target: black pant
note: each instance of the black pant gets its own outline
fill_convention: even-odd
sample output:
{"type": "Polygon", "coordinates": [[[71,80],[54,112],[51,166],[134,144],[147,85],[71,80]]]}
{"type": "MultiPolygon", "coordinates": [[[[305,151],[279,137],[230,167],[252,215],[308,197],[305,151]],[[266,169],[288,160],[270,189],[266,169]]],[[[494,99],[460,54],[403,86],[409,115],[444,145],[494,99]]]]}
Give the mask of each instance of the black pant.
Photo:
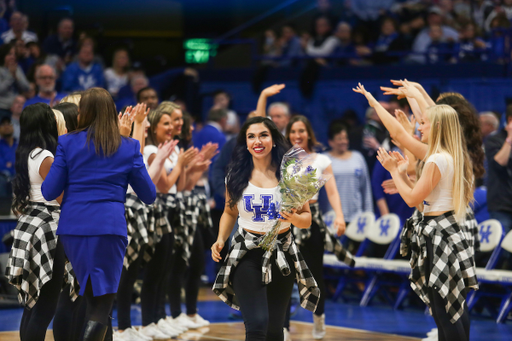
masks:
{"type": "Polygon", "coordinates": [[[95,321],[109,327],[108,328],[104,341],[112,340],[112,326],[111,319],[110,315],[112,310],[113,304],[115,298],[115,294],[107,294],[99,296],[94,296],[92,285],[90,277],[88,277],[86,285],[84,295],[86,303],[86,308],[85,321],[95,321]]]}
{"type": "MultiPolygon", "coordinates": [[[[432,313],[437,326],[439,335],[438,338],[439,341],[469,341],[470,325],[470,320],[466,302],[464,305],[464,313],[453,325],[450,321],[450,315],[446,312],[444,299],[440,295],[438,291],[429,287],[428,292],[432,313]]],[[[433,266],[433,247],[432,240],[427,237],[426,240],[427,248],[426,279],[428,282],[433,266]]],[[[464,298],[466,298],[466,293],[464,293],[464,298]]]]}
{"type": "Polygon", "coordinates": [[[118,329],[123,330],[131,328],[131,305],[134,285],[137,279],[145,250],[146,244],[140,250],[139,255],[135,261],[127,268],[123,267],[117,294],[117,309],[118,329]]]}
{"type": "Polygon", "coordinates": [[[58,304],[53,323],[53,332],[55,341],[78,341],[82,333],[84,327],[86,307],[85,301],[83,297],[79,295],[73,302],[69,295],[70,285],[67,285],[60,294],[58,304]]]}
{"type": "Polygon", "coordinates": [[[197,301],[201,279],[205,264],[204,246],[201,228],[197,227],[194,236],[194,241],[190,250],[190,254],[188,272],[185,261],[182,256],[182,249],[178,250],[174,255],[169,278],[168,293],[172,318],[177,318],[181,313],[181,290],[183,286],[183,280],[185,280],[186,300],[187,315],[193,315],[197,313],[197,301]]]}
{"type": "Polygon", "coordinates": [[[283,276],[280,271],[275,262],[275,254],[271,257],[272,271],[272,282],[267,285],[262,284],[262,257],[265,251],[259,248],[248,251],[240,261],[234,271],[232,279],[233,284],[233,288],[240,304],[246,330],[246,341],[283,341],[283,329],[286,312],[291,295],[293,285],[295,278],[295,271],[290,254],[286,254],[286,258],[290,267],[291,273],[287,276],[283,276]]]}
{"type": "Polygon", "coordinates": [[[25,308],[20,325],[20,340],[37,341],[39,340],[44,341],[47,328],[55,314],[59,296],[61,290],[64,273],[65,259],[65,254],[64,249],[61,243],[57,241],[57,247],[52,251],[54,260],[53,268],[52,279],[44,284],[40,290],[39,297],[36,303],[31,309],[25,308]]]}
{"type": "Polygon", "coordinates": [[[144,270],[143,281],[141,292],[141,301],[142,325],[146,326],[152,323],[156,323],[161,317],[161,311],[159,311],[162,299],[162,292],[165,292],[165,281],[167,277],[170,266],[169,265],[172,255],[174,239],[174,236],[171,232],[163,236],[160,242],[156,245],[154,253],[152,258],[146,265],[144,270]]]}

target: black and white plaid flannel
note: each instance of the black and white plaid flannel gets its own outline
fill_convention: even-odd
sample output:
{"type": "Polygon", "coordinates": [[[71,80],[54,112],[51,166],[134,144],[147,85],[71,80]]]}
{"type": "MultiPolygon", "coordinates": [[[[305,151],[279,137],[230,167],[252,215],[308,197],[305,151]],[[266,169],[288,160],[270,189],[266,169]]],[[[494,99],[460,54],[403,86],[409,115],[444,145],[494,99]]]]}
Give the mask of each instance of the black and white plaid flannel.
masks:
{"type": "Polygon", "coordinates": [[[213,223],[211,217],[209,204],[207,195],[206,195],[204,187],[196,187],[192,192],[192,204],[195,209],[195,214],[198,226],[208,229],[213,227],[213,223]]]}
{"type": "MultiPolygon", "coordinates": [[[[317,224],[320,228],[320,233],[325,236],[324,241],[324,248],[326,251],[334,253],[338,260],[352,267],[355,265],[355,257],[347,250],[344,247],[336,236],[334,236],[325,223],[322,218],[318,203],[312,203],[310,206],[313,222],[317,224]]],[[[299,247],[303,246],[305,241],[311,237],[311,228],[304,229],[300,229],[292,225],[296,243],[299,247]]]]}
{"type": "Polygon", "coordinates": [[[179,192],[176,196],[176,203],[179,208],[178,210],[179,222],[174,226],[173,224],[173,230],[175,234],[175,247],[182,249],[182,256],[188,267],[188,263],[190,256],[190,250],[194,241],[195,231],[197,225],[197,221],[195,213],[195,208],[193,205],[193,200],[191,191],[185,191],[183,192],[179,192]]]}
{"type": "Polygon", "coordinates": [[[124,265],[127,269],[138,257],[142,247],[148,243],[148,233],[147,229],[148,223],[148,207],[134,194],[127,192],[125,204],[125,216],[127,224],[128,236],[128,243],[124,260],[124,265]]]}
{"type": "MultiPolygon", "coordinates": [[[[6,275],[10,283],[19,290],[19,302],[28,308],[32,308],[36,303],[43,285],[52,279],[54,261],[52,253],[56,248],[57,244],[56,232],[60,215],[60,207],[31,202],[28,207],[26,213],[19,218],[17,226],[13,232],[14,240],[6,269],[6,275]]],[[[79,287],[70,262],[66,261],[64,276],[63,288],[68,282],[71,286],[70,295],[73,301],[78,297],[79,287]]]]}
{"type": "MultiPolygon", "coordinates": [[[[282,274],[287,277],[291,272],[290,267],[283,252],[289,253],[293,259],[300,297],[302,307],[313,312],[316,310],[320,295],[320,291],[316,282],[303,257],[294,241],[291,231],[279,236],[274,252],[276,253],[275,260],[282,274]]],[[[240,261],[249,250],[259,248],[260,235],[250,233],[239,226],[232,239],[231,248],[218,274],[212,289],[220,298],[224,302],[234,309],[240,310],[239,303],[232,286],[232,280],[230,277],[236,267],[240,261]]],[[[271,252],[265,252],[262,261],[262,283],[267,284],[271,282],[271,252]]]]}
{"type": "Polygon", "coordinates": [[[168,219],[168,215],[169,205],[175,208],[175,203],[174,196],[169,194],[158,194],[154,203],[148,206],[147,209],[148,224],[147,228],[148,234],[148,245],[145,249],[144,256],[144,261],[149,262],[153,256],[155,248],[162,238],[164,234],[172,232],[172,228],[168,219]]]}
{"type": "MultiPolygon", "coordinates": [[[[428,286],[436,290],[445,301],[447,313],[451,316],[451,322],[455,323],[463,314],[465,300],[462,294],[467,288],[478,289],[478,283],[473,255],[475,250],[469,244],[462,227],[456,220],[453,210],[435,218],[426,223],[421,222],[414,224],[413,218],[417,220],[417,214],[408,220],[401,237],[402,244],[409,246],[411,254],[410,262],[412,271],[409,277],[412,288],[425,303],[430,306],[428,295],[428,286]],[[426,237],[431,238],[433,246],[433,268],[428,280],[425,276],[425,272],[427,256],[426,237]]],[[[407,251],[407,246],[400,251],[407,251]]]]}

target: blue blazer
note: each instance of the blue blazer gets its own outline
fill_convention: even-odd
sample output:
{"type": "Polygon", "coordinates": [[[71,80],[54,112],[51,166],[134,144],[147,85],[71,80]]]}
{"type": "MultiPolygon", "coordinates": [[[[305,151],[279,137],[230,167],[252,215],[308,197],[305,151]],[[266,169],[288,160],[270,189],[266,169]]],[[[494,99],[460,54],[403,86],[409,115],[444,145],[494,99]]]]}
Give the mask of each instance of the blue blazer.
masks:
{"type": "Polygon", "coordinates": [[[87,131],[68,134],[60,137],[54,161],[48,174],[42,185],[42,193],[46,200],[55,200],[64,190],[64,195],[61,206],[61,212],[57,235],[114,235],[127,236],[127,231],[124,206],[128,183],[130,184],[140,199],[147,204],[152,204],[156,197],[156,190],[144,164],[138,141],[128,138],[122,138],[122,142],[116,153],[109,157],[98,156],[95,152],[94,142],[86,145],[87,131]]]}

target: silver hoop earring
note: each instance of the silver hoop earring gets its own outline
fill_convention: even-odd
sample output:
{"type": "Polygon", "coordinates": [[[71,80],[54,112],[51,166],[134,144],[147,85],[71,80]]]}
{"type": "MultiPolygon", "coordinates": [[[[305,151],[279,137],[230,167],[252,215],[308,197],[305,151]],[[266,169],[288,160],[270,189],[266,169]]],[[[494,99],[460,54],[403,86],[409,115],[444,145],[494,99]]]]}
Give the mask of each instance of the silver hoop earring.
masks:
{"type": "Polygon", "coordinates": [[[276,147],[276,144],[274,144],[273,147],[276,147]]]}

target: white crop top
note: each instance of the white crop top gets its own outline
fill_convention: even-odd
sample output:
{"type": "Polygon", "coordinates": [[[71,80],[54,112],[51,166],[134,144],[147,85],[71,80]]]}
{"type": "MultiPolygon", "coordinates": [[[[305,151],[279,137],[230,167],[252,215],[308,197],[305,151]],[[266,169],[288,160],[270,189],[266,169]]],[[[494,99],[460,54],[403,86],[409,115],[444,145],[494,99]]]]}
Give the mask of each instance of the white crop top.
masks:
{"type": "MultiPolygon", "coordinates": [[[[177,147],[176,145],[175,150],[164,163],[164,167],[167,175],[170,173],[177,163],[178,157],[180,150],[178,146],[177,147]]],[[[149,161],[149,157],[153,154],[156,154],[158,151],[158,147],[153,145],[148,145],[144,147],[144,158],[149,161]]],[[[175,183],[169,190],[168,193],[171,194],[176,194],[177,192],[177,188],[175,183]]],[[[162,193],[158,190],[158,186],[157,189],[157,193],[162,193]]]]}
{"type": "Polygon", "coordinates": [[[54,155],[50,151],[39,148],[36,148],[29,153],[28,162],[28,169],[30,184],[30,201],[35,202],[43,203],[47,205],[55,206],[59,206],[59,203],[55,200],[49,202],[45,200],[42,194],[41,190],[41,186],[44,180],[39,173],[40,166],[44,160],[48,157],[54,158],[54,155]]]}
{"type": "MultiPolygon", "coordinates": [[[[321,154],[316,154],[316,157],[314,161],[311,165],[313,168],[317,169],[316,174],[318,176],[324,173],[325,169],[329,166],[330,166],[332,162],[330,158],[328,156],[321,154]]],[[[318,191],[311,199],[312,200],[318,200],[319,195],[318,191]]]]}
{"type": "MultiPolygon", "coordinates": [[[[249,183],[242,195],[242,197],[237,204],[239,213],[238,224],[243,228],[257,232],[267,233],[272,228],[273,224],[273,220],[269,220],[269,213],[270,204],[274,203],[276,207],[275,215],[276,217],[279,210],[281,199],[281,194],[278,186],[271,188],[261,188],[255,186],[249,182],[249,183]]],[[[281,223],[280,231],[286,230],[290,227],[290,223],[281,223]]]]}
{"type": "Polygon", "coordinates": [[[423,213],[442,211],[449,211],[454,209],[453,200],[453,184],[454,172],[453,159],[451,155],[445,152],[432,154],[426,161],[425,166],[429,163],[435,163],[437,166],[441,174],[441,178],[436,186],[423,202],[424,206],[423,213]]]}

